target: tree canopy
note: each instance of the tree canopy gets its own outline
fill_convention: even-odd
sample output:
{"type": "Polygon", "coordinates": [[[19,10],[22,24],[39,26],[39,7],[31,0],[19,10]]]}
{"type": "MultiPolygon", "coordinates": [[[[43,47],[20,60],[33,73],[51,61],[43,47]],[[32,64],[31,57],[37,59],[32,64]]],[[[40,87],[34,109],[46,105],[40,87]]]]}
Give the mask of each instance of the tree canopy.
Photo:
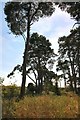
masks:
{"type": "MultiPolygon", "coordinates": [[[[36,80],[36,85],[40,86],[40,84],[43,84],[43,79],[45,79],[45,75],[48,80],[49,78],[51,75],[50,76],[50,71],[48,70],[50,67],[50,66],[52,67],[54,63],[54,57],[57,55],[53,52],[55,51],[51,48],[51,43],[49,42],[50,41],[45,39],[47,38],[41,35],[36,34],[38,33],[33,33],[30,39],[30,48],[28,52],[28,57],[29,55],[28,60],[28,64],[30,68],[29,67],[29,72],[30,70],[34,73],[36,80]],[[38,80],[38,84],[37,82],[38,80]]],[[[53,74],[54,76],[54,73],[53,74]]]]}
{"type": "Polygon", "coordinates": [[[70,15],[72,19],[75,19],[73,20],[77,21],[73,26],[73,28],[75,24],[80,24],[80,1],[75,2],[77,1],[73,2],[65,2],[57,3],[57,2],[54,4],[58,5],[59,8],[61,8],[61,10],[67,11],[70,15]]]}
{"type": "MultiPolygon", "coordinates": [[[[28,53],[28,62],[26,68],[26,75],[35,83],[37,88],[42,87],[43,87],[43,85],[44,83],[52,80],[52,78],[55,78],[55,74],[54,72],[49,70],[49,69],[51,65],[51,69],[53,65],[55,60],[54,57],[57,55],[53,52],[55,51],[51,48],[51,42],[50,44],[49,40],[47,40],[45,36],[39,35],[37,33],[33,33],[30,38],[29,48],[30,46],[28,53]],[[30,73],[33,73],[34,74],[35,80],[32,80],[34,79],[30,76],[33,75],[30,73]],[[29,75],[30,74],[32,75],[29,75]]],[[[14,70],[7,76],[9,77],[14,74],[16,70],[20,70],[18,71],[22,72],[22,66],[18,65],[14,68],[14,70]]],[[[41,91],[37,90],[37,91],[41,92],[42,90],[41,91]]]]}
{"type": "Polygon", "coordinates": [[[68,74],[70,84],[72,87],[72,83],[74,83],[75,90],[75,92],[77,88],[77,84],[80,83],[79,79],[80,77],[80,56],[79,58],[80,54],[80,27],[77,28],[73,30],[71,30],[71,34],[66,37],[67,36],[64,36],[60,38],[59,39],[58,41],[59,45],[59,49],[58,53],[59,51],[58,66],[59,66],[58,70],[62,70],[63,72],[66,71],[67,76],[68,74]]]}
{"type": "Polygon", "coordinates": [[[27,23],[29,18],[29,22],[30,26],[36,21],[38,21],[40,17],[42,17],[51,16],[55,9],[53,8],[53,4],[50,2],[38,2],[40,3],[32,2],[7,2],[5,5],[4,11],[6,16],[6,20],[9,28],[12,32],[13,34],[18,35],[22,35],[25,31],[26,33],[27,27],[27,23]]]}
{"type": "Polygon", "coordinates": [[[38,21],[40,17],[42,17],[51,16],[54,11],[54,8],[52,2],[36,2],[38,3],[34,2],[7,2],[5,5],[4,11],[6,15],[6,20],[8,24],[9,29],[11,30],[13,34],[18,35],[22,35],[24,39],[24,31],[25,33],[27,29],[27,38],[25,38],[25,46],[23,60],[22,71],[23,69],[22,76],[22,81],[21,90],[20,97],[23,97],[25,93],[25,89],[26,77],[26,67],[28,56],[29,42],[30,42],[29,38],[30,40],[30,28],[32,24],[36,21],[38,21]]]}

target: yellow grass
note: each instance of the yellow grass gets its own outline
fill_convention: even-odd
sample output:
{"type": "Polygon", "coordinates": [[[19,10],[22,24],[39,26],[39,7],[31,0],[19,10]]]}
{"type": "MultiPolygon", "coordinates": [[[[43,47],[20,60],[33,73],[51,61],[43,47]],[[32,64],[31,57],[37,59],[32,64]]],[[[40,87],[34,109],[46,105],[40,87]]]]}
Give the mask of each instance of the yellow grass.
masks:
{"type": "Polygon", "coordinates": [[[79,115],[78,106],[78,96],[71,93],[66,94],[68,95],[57,96],[51,95],[34,96],[34,97],[27,96],[22,100],[18,101],[17,102],[15,98],[10,101],[8,100],[3,100],[3,117],[7,117],[22,118],[77,118],[78,113],[79,115]]]}

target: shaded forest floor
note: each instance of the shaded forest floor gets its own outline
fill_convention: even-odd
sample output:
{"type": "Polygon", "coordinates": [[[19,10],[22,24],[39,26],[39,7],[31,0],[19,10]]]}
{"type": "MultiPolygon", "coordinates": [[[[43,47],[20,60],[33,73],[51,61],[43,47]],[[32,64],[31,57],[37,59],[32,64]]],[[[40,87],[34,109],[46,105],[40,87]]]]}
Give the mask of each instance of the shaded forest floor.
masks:
{"type": "Polygon", "coordinates": [[[34,96],[25,96],[24,99],[20,100],[17,100],[16,97],[12,98],[11,100],[3,98],[2,103],[3,110],[2,111],[3,118],[77,118],[79,114],[79,105],[80,97],[75,94],[71,92],[67,92],[66,94],[62,94],[61,96],[57,96],[52,94],[48,95],[34,96]]]}

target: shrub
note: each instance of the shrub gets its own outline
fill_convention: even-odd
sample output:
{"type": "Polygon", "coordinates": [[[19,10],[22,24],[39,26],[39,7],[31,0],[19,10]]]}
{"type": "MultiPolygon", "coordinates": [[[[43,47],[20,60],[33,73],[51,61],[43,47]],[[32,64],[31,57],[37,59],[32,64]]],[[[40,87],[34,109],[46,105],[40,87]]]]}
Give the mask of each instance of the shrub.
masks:
{"type": "Polygon", "coordinates": [[[35,87],[33,83],[29,83],[27,87],[27,94],[29,94],[33,95],[35,91],[35,87]]]}
{"type": "Polygon", "coordinates": [[[14,83],[13,85],[5,86],[2,87],[2,96],[3,98],[12,99],[10,98],[15,97],[19,95],[19,89],[14,83]]]}

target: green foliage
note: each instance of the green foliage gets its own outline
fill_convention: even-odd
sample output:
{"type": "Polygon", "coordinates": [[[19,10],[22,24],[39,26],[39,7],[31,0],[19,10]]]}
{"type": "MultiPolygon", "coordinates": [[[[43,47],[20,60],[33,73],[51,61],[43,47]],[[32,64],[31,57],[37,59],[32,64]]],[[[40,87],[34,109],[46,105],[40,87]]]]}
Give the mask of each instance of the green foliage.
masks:
{"type": "Polygon", "coordinates": [[[53,84],[51,80],[49,82],[47,79],[44,83],[43,88],[43,90],[46,94],[50,94],[48,93],[53,92],[54,88],[53,84]]]}
{"type": "MultiPolygon", "coordinates": [[[[59,8],[60,6],[61,10],[64,10],[68,12],[71,16],[71,17],[77,21],[79,21],[80,19],[80,1],[76,2],[68,2],[56,3],[56,6],[57,4],[59,8]]],[[[80,23],[79,22],[79,24],[80,24],[80,23]]]]}
{"type": "Polygon", "coordinates": [[[35,87],[33,83],[29,83],[27,87],[27,94],[32,95],[34,95],[35,89],[35,87]]]}
{"type": "Polygon", "coordinates": [[[68,9],[67,7],[67,12],[71,14],[70,15],[76,20],[79,21],[80,19],[80,2],[75,2],[77,3],[74,2],[68,9]]]}
{"type": "MultiPolygon", "coordinates": [[[[76,94],[77,92],[77,85],[79,85],[80,83],[80,58],[79,60],[80,52],[80,25],[79,27],[73,30],[71,30],[71,34],[66,37],[64,35],[63,37],[59,39],[58,44],[59,42],[59,48],[60,58],[58,59],[64,64],[60,64],[59,60],[58,62],[58,70],[62,69],[62,72],[64,69],[65,73],[63,74],[67,74],[69,79],[68,82],[70,82],[70,89],[74,90],[73,89],[73,81],[74,83],[74,87],[76,94]],[[67,59],[66,67],[67,65],[67,69],[62,67],[65,67],[65,62],[67,59]]],[[[68,2],[56,3],[58,6],[59,7],[63,10],[67,11],[70,15],[71,17],[77,21],[78,22],[73,25],[78,24],[80,24],[80,1],[78,2],[68,2]]]]}
{"type": "Polygon", "coordinates": [[[42,17],[51,16],[54,11],[53,5],[52,2],[36,2],[38,3],[34,2],[7,2],[5,5],[4,12],[6,16],[6,20],[8,24],[9,29],[11,30],[13,34],[18,35],[22,35],[24,40],[25,40],[25,46],[23,59],[22,74],[22,84],[21,89],[20,96],[23,97],[25,93],[25,89],[26,77],[26,66],[28,55],[29,44],[30,38],[30,28],[32,24],[36,21],[38,21],[40,17],[42,17]],[[27,29],[27,39],[24,35],[24,31],[25,33],[27,29]]]}
{"type": "MultiPolygon", "coordinates": [[[[56,56],[53,49],[51,48],[51,44],[48,39],[47,41],[46,38],[47,37],[40,35],[36,34],[38,33],[33,33],[30,39],[29,47],[28,56],[28,62],[26,68],[27,66],[26,74],[36,85],[37,89],[36,87],[36,92],[38,91],[40,87],[42,87],[45,81],[51,81],[52,78],[55,78],[55,74],[54,72],[49,70],[46,66],[48,66],[50,69],[50,65],[53,69],[54,60],[55,62],[54,57],[56,56]],[[34,81],[30,74],[31,73],[33,73],[35,77],[35,79],[34,81]],[[40,82],[42,82],[42,86],[41,83],[39,85],[39,81],[40,82]]],[[[15,72],[16,70],[20,70],[18,71],[22,72],[22,67],[21,65],[17,65],[9,75],[8,73],[8,77],[12,76],[15,72]]]]}
{"type": "Polygon", "coordinates": [[[54,63],[54,61],[52,57],[56,56],[55,55],[54,51],[55,50],[51,49],[51,42],[50,44],[49,40],[47,40],[45,36],[39,35],[37,33],[33,33],[30,39],[30,43],[29,54],[28,52],[29,58],[28,57],[29,61],[29,65],[31,62],[32,66],[34,63],[34,66],[39,63],[37,61],[39,58],[41,63],[44,67],[47,63],[47,61],[50,65],[52,59],[54,63]]]}
{"type": "Polygon", "coordinates": [[[44,2],[46,3],[42,2],[37,3],[35,2],[7,2],[5,5],[4,12],[6,16],[6,20],[8,24],[8,26],[12,32],[13,34],[17,35],[21,35],[25,32],[27,27],[26,26],[26,22],[28,21],[28,17],[30,18],[29,23],[30,21],[30,25],[34,23],[32,22],[38,21],[40,17],[42,17],[51,16],[54,11],[53,4],[50,2],[44,2]]]}
{"type": "Polygon", "coordinates": [[[58,42],[59,44],[59,51],[58,49],[59,54],[58,61],[57,70],[62,70],[64,79],[68,78],[67,79],[69,83],[70,81],[70,85],[73,90],[73,83],[74,85],[75,92],[77,92],[77,85],[78,85],[80,81],[79,77],[80,79],[80,58],[79,60],[80,52],[80,27],[75,28],[77,29],[71,30],[71,34],[67,36],[62,36],[64,37],[59,38],[58,42]]]}
{"type": "Polygon", "coordinates": [[[45,39],[47,38],[41,35],[36,34],[38,33],[33,33],[30,39],[30,42],[28,54],[28,65],[26,65],[30,68],[27,70],[27,73],[33,73],[35,77],[36,81],[36,86],[41,89],[42,92],[42,88],[40,87],[43,87],[43,81],[50,80],[51,80],[54,75],[54,72],[48,70],[48,68],[46,68],[46,64],[48,66],[53,66],[54,62],[54,58],[56,55],[55,56],[54,51],[55,50],[51,49],[51,43],[49,42],[50,41],[45,39]]]}
{"type": "Polygon", "coordinates": [[[19,96],[19,92],[20,88],[19,88],[14,84],[15,85],[6,86],[2,86],[2,97],[8,99],[12,99],[14,97],[18,97],[19,96]]]}

